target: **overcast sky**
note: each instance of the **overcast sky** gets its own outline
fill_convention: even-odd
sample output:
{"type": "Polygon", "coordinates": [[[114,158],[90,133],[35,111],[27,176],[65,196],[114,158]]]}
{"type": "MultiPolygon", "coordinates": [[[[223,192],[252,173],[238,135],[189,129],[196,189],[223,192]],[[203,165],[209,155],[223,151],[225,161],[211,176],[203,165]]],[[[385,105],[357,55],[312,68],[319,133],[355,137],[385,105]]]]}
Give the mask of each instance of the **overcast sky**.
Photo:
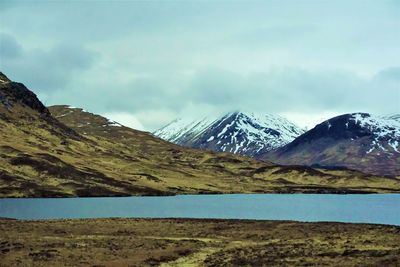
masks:
{"type": "Polygon", "coordinates": [[[378,114],[400,113],[400,1],[394,0],[366,1],[193,1],[31,1],[9,2],[2,0],[0,4],[0,70],[14,80],[22,82],[35,92],[46,105],[68,104],[108,116],[125,124],[150,131],[162,126],[177,117],[196,117],[210,113],[217,114],[234,110],[240,110],[284,115],[300,125],[306,125],[337,114],[362,111],[378,114]]]}

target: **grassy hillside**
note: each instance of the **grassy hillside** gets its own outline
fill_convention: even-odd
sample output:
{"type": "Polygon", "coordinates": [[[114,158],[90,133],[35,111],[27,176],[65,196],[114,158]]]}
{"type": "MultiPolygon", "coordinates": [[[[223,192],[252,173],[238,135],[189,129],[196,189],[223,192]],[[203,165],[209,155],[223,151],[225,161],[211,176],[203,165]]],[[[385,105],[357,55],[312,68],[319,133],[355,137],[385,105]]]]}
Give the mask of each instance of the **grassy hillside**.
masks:
{"type": "Polygon", "coordinates": [[[180,147],[157,138],[148,133],[134,130],[117,125],[100,116],[65,106],[54,106],[49,109],[45,108],[32,92],[20,83],[11,82],[4,75],[0,82],[0,197],[110,196],[149,195],[218,193],[285,192],[347,193],[352,192],[400,192],[400,180],[395,178],[386,178],[349,171],[329,171],[295,166],[283,167],[230,154],[208,152],[180,147]]]}

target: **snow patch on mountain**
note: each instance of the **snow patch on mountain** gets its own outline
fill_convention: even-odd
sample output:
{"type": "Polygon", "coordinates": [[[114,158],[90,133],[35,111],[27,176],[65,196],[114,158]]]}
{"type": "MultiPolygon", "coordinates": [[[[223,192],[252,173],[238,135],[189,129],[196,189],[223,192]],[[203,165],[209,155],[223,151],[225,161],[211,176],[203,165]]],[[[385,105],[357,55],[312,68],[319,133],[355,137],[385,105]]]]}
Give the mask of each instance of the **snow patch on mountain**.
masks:
{"type": "Polygon", "coordinates": [[[353,113],[351,119],[355,121],[355,123],[366,129],[372,133],[374,138],[371,144],[370,148],[366,153],[370,153],[376,149],[378,149],[384,152],[390,152],[384,147],[383,143],[387,143],[395,152],[399,153],[400,133],[400,120],[398,120],[399,116],[374,116],[369,114],[363,113],[353,113]]]}
{"type": "Polygon", "coordinates": [[[117,127],[121,127],[123,126],[119,123],[115,121],[109,120],[108,121],[107,125],[103,125],[106,126],[112,126],[117,127]]]}

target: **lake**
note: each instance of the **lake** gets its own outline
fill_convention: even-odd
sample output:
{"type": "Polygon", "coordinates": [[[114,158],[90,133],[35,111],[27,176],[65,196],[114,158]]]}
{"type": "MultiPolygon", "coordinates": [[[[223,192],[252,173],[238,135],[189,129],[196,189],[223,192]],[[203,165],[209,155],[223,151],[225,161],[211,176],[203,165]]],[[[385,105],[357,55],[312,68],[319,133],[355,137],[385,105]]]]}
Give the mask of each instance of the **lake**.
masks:
{"type": "Polygon", "coordinates": [[[281,220],[312,221],[328,221],[387,224],[400,225],[400,194],[339,195],[329,194],[234,194],[230,195],[186,195],[162,197],[120,197],[98,198],[76,198],[0,199],[0,217],[5,217],[23,219],[49,219],[72,218],[100,218],[105,217],[158,218],[166,217],[197,218],[250,219],[281,220]]]}

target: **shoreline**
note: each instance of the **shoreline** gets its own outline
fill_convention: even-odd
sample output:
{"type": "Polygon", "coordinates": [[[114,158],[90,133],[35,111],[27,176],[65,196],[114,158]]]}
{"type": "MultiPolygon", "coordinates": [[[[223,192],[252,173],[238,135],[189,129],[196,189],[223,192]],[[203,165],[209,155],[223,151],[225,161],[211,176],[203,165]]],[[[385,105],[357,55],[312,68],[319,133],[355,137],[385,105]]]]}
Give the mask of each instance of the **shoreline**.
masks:
{"type": "Polygon", "coordinates": [[[7,221],[16,221],[29,223],[30,222],[55,222],[78,221],[89,221],[112,220],[124,220],[147,221],[163,221],[167,220],[172,221],[179,221],[220,222],[231,222],[235,223],[246,222],[260,222],[287,223],[310,224],[344,224],[366,226],[381,226],[396,227],[400,228],[400,224],[398,225],[394,224],[376,223],[353,222],[333,221],[309,221],[277,219],[278,220],[270,219],[250,219],[228,218],[213,218],[191,217],[99,217],[77,218],[60,218],[28,219],[22,219],[10,217],[0,217],[0,223],[2,220],[7,221]]]}
{"type": "Polygon", "coordinates": [[[306,191],[305,192],[299,191],[292,192],[292,191],[287,192],[287,191],[261,192],[215,192],[183,193],[173,194],[175,193],[167,194],[169,193],[161,194],[152,194],[130,195],[125,194],[117,195],[93,195],[77,196],[73,195],[57,196],[6,196],[4,197],[0,196],[0,200],[3,199],[57,199],[92,198],[111,198],[116,197],[120,198],[137,197],[166,197],[189,196],[219,195],[281,195],[285,194],[290,195],[387,195],[400,194],[400,191],[395,190],[386,192],[373,191],[353,190],[333,190],[329,191],[306,191]]]}

